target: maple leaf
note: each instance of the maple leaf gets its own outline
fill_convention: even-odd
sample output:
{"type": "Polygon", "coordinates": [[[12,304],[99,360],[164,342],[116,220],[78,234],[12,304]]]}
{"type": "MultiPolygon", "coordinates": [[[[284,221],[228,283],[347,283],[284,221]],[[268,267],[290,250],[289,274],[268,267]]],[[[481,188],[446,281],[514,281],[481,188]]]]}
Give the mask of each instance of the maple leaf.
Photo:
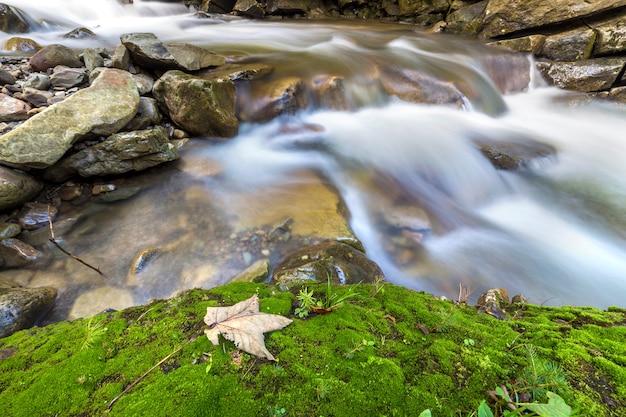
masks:
{"type": "Polygon", "coordinates": [[[274,356],[266,349],[264,342],[264,333],[281,329],[293,321],[281,315],[270,314],[259,312],[259,297],[255,294],[250,298],[229,307],[207,307],[207,312],[203,321],[210,327],[203,331],[214,345],[219,345],[218,337],[220,333],[224,338],[234,342],[237,348],[258,357],[264,357],[270,360],[275,360],[274,356]]]}

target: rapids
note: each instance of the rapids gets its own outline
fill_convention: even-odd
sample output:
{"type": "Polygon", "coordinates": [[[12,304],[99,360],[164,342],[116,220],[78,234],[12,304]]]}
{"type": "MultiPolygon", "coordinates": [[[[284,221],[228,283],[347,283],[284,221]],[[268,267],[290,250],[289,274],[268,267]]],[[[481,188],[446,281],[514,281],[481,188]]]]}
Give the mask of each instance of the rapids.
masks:
{"type": "MultiPolygon", "coordinates": [[[[307,79],[326,74],[343,76],[351,109],[346,111],[311,108],[290,117],[283,117],[263,125],[243,124],[237,138],[221,143],[197,137],[182,153],[182,162],[128,180],[145,188],[140,194],[126,201],[67,210],[66,217],[76,220],[77,226],[63,237],[63,243],[76,254],[102,269],[106,276],[101,278],[60,254],[43,270],[9,270],[0,275],[28,286],[53,285],[61,290],[51,321],[97,313],[117,299],[120,308],[196,286],[212,287],[226,282],[261,255],[253,237],[241,239],[245,229],[281,220],[294,205],[316,205],[316,195],[293,202],[288,193],[321,178],[337,192],[350,213],[350,225],[370,257],[380,265],[390,282],[456,299],[459,283],[481,292],[492,287],[504,287],[512,294],[522,292],[532,303],[558,305],[626,306],[626,109],[614,104],[581,100],[543,84],[533,72],[525,93],[501,95],[493,84],[483,58],[492,52],[479,43],[448,36],[420,33],[410,26],[357,22],[300,22],[250,21],[228,16],[199,19],[180,4],[137,1],[124,7],[114,0],[70,1],[11,0],[36,22],[36,31],[25,35],[42,44],[59,42],[78,48],[102,46],[113,50],[123,33],[149,31],[163,39],[190,42],[228,56],[234,61],[270,63],[278,75],[292,74],[307,79]],[[455,83],[468,99],[462,109],[410,104],[385,95],[376,82],[375,62],[423,71],[455,83]],[[537,161],[528,169],[516,172],[496,170],[473,144],[476,137],[497,141],[530,138],[556,147],[558,156],[537,161]],[[410,254],[402,262],[388,249],[394,233],[379,217],[396,215],[406,221],[423,221],[401,211],[414,204],[426,212],[432,227],[407,247],[406,238],[401,245],[410,254]],[[164,252],[153,260],[140,283],[128,279],[128,270],[139,250],[158,247],[164,252]],[[59,36],[77,27],[89,27],[98,37],[69,41],[59,36]],[[245,242],[246,247],[234,251],[232,242],[245,242]],[[103,289],[109,289],[105,304],[99,303],[103,289]]],[[[500,76],[516,77],[504,67],[500,76]]],[[[0,32],[0,44],[10,36],[0,32]]]]}

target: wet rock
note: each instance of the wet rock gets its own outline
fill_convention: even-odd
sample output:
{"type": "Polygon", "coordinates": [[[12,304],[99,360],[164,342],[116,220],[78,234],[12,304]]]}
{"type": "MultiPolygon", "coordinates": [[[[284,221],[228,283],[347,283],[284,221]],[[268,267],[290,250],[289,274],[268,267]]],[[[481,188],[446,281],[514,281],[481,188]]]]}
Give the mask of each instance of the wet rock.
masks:
{"type": "Polygon", "coordinates": [[[449,32],[466,34],[472,36],[476,36],[478,33],[482,24],[482,20],[484,15],[484,11],[488,2],[487,0],[483,0],[472,4],[468,4],[465,2],[460,2],[463,6],[451,12],[446,18],[446,22],[445,31],[449,32]]]}
{"type": "Polygon", "coordinates": [[[48,90],[51,84],[50,79],[47,75],[39,73],[35,73],[30,75],[29,75],[23,85],[24,88],[31,88],[39,90],[48,90]]]}
{"type": "Polygon", "coordinates": [[[155,259],[162,253],[162,249],[155,247],[150,247],[146,248],[143,248],[137,252],[131,263],[126,282],[126,285],[133,286],[138,285],[141,279],[141,273],[148,267],[151,262],[155,259]]]}
{"type": "Polygon", "coordinates": [[[106,69],[93,83],[90,87],[81,90],[62,101],[32,117],[26,122],[0,137],[0,160],[13,164],[27,167],[44,168],[53,164],[60,159],[73,143],[90,135],[109,135],[118,131],[130,121],[136,113],[139,103],[139,96],[134,81],[129,73],[115,69],[106,69]]]}
{"type": "Polygon", "coordinates": [[[25,87],[23,90],[23,98],[30,104],[34,107],[39,107],[48,106],[49,100],[53,98],[54,94],[49,91],[36,89],[34,88],[25,87]]]}
{"type": "Polygon", "coordinates": [[[271,120],[278,116],[286,114],[293,114],[298,110],[306,108],[308,104],[307,94],[304,82],[299,77],[286,77],[272,81],[261,83],[255,83],[249,96],[244,95],[238,97],[239,115],[244,121],[266,122],[271,120]]]}
{"type": "Polygon", "coordinates": [[[13,238],[0,240],[0,257],[4,262],[4,267],[8,268],[21,267],[25,266],[31,263],[35,262],[43,257],[42,253],[31,246],[20,240],[13,238]]]}
{"type": "Polygon", "coordinates": [[[89,48],[84,50],[80,56],[82,59],[88,71],[92,71],[96,68],[100,67],[104,67],[104,59],[101,55],[97,50],[92,48],[89,48]]]}
{"type": "Polygon", "coordinates": [[[119,310],[130,307],[134,305],[132,294],[128,290],[112,287],[101,287],[82,293],[75,301],[73,307],[68,315],[68,319],[73,319],[90,316],[110,309],[115,310],[119,310]]]}
{"type": "Polygon", "coordinates": [[[63,35],[64,38],[69,39],[82,39],[94,37],[96,36],[94,32],[89,29],[84,27],[80,27],[80,28],[73,29],[73,30],[63,35]]]}
{"type": "Polygon", "coordinates": [[[273,71],[273,67],[269,65],[260,63],[246,64],[234,64],[230,63],[218,67],[214,69],[209,69],[198,72],[196,75],[204,79],[210,80],[213,79],[227,78],[233,81],[248,80],[252,80],[264,77],[273,71]]]}
{"type": "Polygon", "coordinates": [[[626,61],[621,58],[597,58],[593,59],[570,62],[538,62],[537,67],[547,81],[556,86],[561,88],[584,92],[590,92],[606,90],[613,86],[624,67],[626,61]]]}
{"type": "Polygon", "coordinates": [[[21,233],[22,229],[18,224],[12,223],[0,223],[0,240],[3,240],[8,238],[12,238],[17,236],[21,233]]]}
{"type": "Polygon", "coordinates": [[[27,119],[30,117],[28,113],[31,109],[30,105],[23,101],[10,96],[0,92],[0,122],[22,121],[27,119]]]}
{"type": "Polygon", "coordinates": [[[346,97],[343,78],[329,75],[315,77],[313,80],[311,89],[314,95],[315,102],[318,107],[335,110],[347,110],[351,108],[346,97]]]}
{"type": "Polygon", "coordinates": [[[264,17],[265,13],[265,9],[260,3],[255,0],[237,0],[232,10],[237,14],[248,18],[257,19],[264,17]]]}
{"type": "Polygon", "coordinates": [[[152,89],[154,85],[154,79],[150,76],[146,74],[133,74],[133,78],[136,84],[140,95],[144,95],[150,93],[151,93],[152,89]]]}
{"type": "Polygon", "coordinates": [[[527,56],[520,54],[505,53],[501,54],[496,54],[490,53],[478,57],[486,73],[502,94],[508,94],[521,92],[526,90],[530,84],[531,80],[531,63],[527,56]]]}
{"type": "Polygon", "coordinates": [[[597,34],[596,44],[593,52],[598,55],[602,55],[622,53],[626,50],[626,21],[623,16],[621,18],[609,21],[598,26],[595,26],[594,29],[597,34]]]}
{"type": "Polygon", "coordinates": [[[231,282],[264,282],[268,278],[270,265],[269,259],[264,258],[259,260],[255,262],[243,271],[232,279],[231,282]]]}
{"type": "Polygon", "coordinates": [[[433,104],[444,104],[459,107],[463,105],[463,95],[452,83],[440,80],[428,74],[410,69],[404,68],[399,68],[385,67],[381,69],[381,83],[388,94],[396,96],[402,100],[414,103],[433,104]]]}
{"type": "Polygon", "coordinates": [[[178,159],[179,155],[175,146],[169,142],[169,137],[161,126],[146,130],[118,133],[110,136],[104,141],[84,149],[62,160],[56,165],[48,169],[45,174],[45,178],[52,178],[57,181],[63,181],[67,179],[68,174],[76,173],[84,177],[110,175],[116,175],[131,171],[140,171],[162,163],[178,159]]]}
{"type": "Polygon", "coordinates": [[[96,196],[96,186],[91,190],[94,195],[91,199],[92,202],[99,203],[109,203],[117,201],[125,200],[134,196],[142,190],[142,186],[114,183],[116,184],[106,184],[107,187],[113,185],[113,189],[107,190],[103,190],[102,186],[96,196]]]}
{"type": "Polygon", "coordinates": [[[8,336],[18,331],[32,326],[52,308],[57,295],[57,289],[47,287],[37,288],[26,288],[18,287],[6,282],[0,282],[0,338],[8,336]]]}
{"type": "Polygon", "coordinates": [[[37,229],[43,226],[47,226],[58,214],[58,209],[54,206],[41,203],[27,203],[17,215],[17,219],[20,225],[23,229],[30,230],[37,229]]]}
{"type": "Polygon", "coordinates": [[[15,52],[31,53],[37,51],[41,50],[42,48],[38,43],[33,40],[28,38],[18,37],[12,37],[5,41],[4,45],[4,49],[15,52]]]}
{"type": "Polygon", "coordinates": [[[9,210],[16,208],[29,201],[37,195],[43,186],[39,181],[24,173],[23,172],[0,166],[0,212],[9,210]]]}
{"type": "Polygon", "coordinates": [[[268,0],[266,6],[266,11],[270,14],[287,15],[304,14],[308,13],[311,9],[320,7],[320,2],[315,0],[312,1],[308,0],[268,0]]]}
{"type": "Polygon", "coordinates": [[[538,34],[536,35],[530,35],[518,38],[505,40],[500,40],[488,43],[488,45],[507,49],[512,51],[530,53],[536,55],[540,53],[545,42],[546,36],[544,35],[538,34]]]}
{"type": "Polygon", "coordinates": [[[236,0],[204,0],[201,5],[200,10],[205,12],[223,14],[230,13],[233,9],[234,3],[235,5],[236,0]]]}
{"type": "Polygon", "coordinates": [[[0,31],[7,33],[27,33],[30,29],[29,25],[26,20],[24,12],[17,8],[4,3],[0,3],[0,31]]]}
{"type": "Polygon", "coordinates": [[[449,0],[443,0],[417,1],[413,0],[398,0],[398,16],[417,15],[425,13],[430,14],[436,12],[447,12],[450,7],[449,0]]]}
{"type": "Polygon", "coordinates": [[[50,79],[51,85],[55,88],[69,89],[73,87],[79,86],[87,80],[86,68],[71,68],[63,65],[55,66],[50,79]]]}
{"type": "Polygon", "coordinates": [[[128,123],[124,130],[134,131],[132,130],[142,130],[147,128],[151,125],[157,125],[162,121],[162,116],[159,111],[157,103],[155,99],[147,97],[140,97],[140,102],[136,117],[128,123]]]}
{"type": "Polygon", "coordinates": [[[506,309],[510,304],[508,293],[504,288],[494,288],[488,290],[479,297],[477,303],[478,311],[484,313],[490,314],[496,318],[503,320],[506,316],[506,309]]]}
{"type": "Polygon", "coordinates": [[[2,68],[0,68],[0,85],[13,84],[15,84],[16,80],[16,78],[8,71],[2,68]]]}
{"type": "Polygon", "coordinates": [[[585,30],[575,30],[561,33],[546,37],[543,47],[539,55],[548,59],[558,61],[575,61],[590,58],[596,41],[596,31],[590,29],[585,30]]]}
{"type": "Polygon", "coordinates": [[[218,79],[206,80],[174,70],[166,72],[155,84],[153,88],[153,94],[163,108],[167,109],[171,119],[180,127],[193,135],[223,138],[229,138],[235,136],[238,132],[238,121],[235,115],[235,87],[231,80],[225,79],[218,79]]]}
{"type": "Polygon", "coordinates": [[[507,140],[498,141],[481,138],[474,141],[484,156],[488,158],[492,164],[496,169],[509,170],[518,170],[530,168],[534,162],[556,156],[556,149],[552,146],[528,139],[520,139],[515,141],[507,140]]]}
{"type": "MultiPolygon", "coordinates": [[[[56,239],[62,238],[64,236],[74,228],[76,224],[84,217],[83,214],[77,213],[79,214],[65,214],[54,220],[53,225],[54,234],[56,239]]],[[[34,247],[40,247],[48,243],[51,237],[50,228],[48,227],[43,227],[33,230],[23,230],[22,234],[19,237],[20,240],[34,247]]]]}
{"type": "Polygon", "coordinates": [[[193,71],[208,67],[221,65],[225,63],[225,57],[214,54],[203,48],[190,44],[174,42],[161,42],[153,33],[133,33],[122,35],[120,39],[122,43],[129,51],[135,63],[147,69],[177,69],[189,71],[193,71]]]}
{"type": "Polygon", "coordinates": [[[332,282],[340,284],[372,283],[384,279],[382,272],[376,263],[368,259],[364,253],[347,244],[334,241],[329,241],[303,248],[288,255],[275,269],[272,279],[278,284],[289,285],[310,281],[326,282],[329,276],[332,282]]]}
{"type": "Polygon", "coordinates": [[[29,61],[31,66],[34,71],[40,71],[44,72],[48,69],[61,65],[74,68],[78,68],[82,67],[82,64],[77,53],[71,49],[63,45],[57,44],[53,44],[44,47],[32,56],[29,61]]]}

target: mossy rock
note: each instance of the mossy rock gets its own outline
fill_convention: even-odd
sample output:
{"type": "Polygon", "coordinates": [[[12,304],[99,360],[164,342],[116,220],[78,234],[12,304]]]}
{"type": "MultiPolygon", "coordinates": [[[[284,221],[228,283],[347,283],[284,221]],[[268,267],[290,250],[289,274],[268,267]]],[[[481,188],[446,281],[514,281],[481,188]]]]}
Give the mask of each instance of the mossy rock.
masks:
{"type": "MultiPolygon", "coordinates": [[[[594,416],[618,416],[626,403],[626,309],[555,308],[520,305],[509,310],[505,321],[477,313],[476,309],[389,284],[331,287],[339,296],[350,290],[359,294],[328,315],[311,315],[303,320],[292,316],[296,292],[281,292],[277,287],[253,283],[235,283],[209,290],[189,290],[172,299],[109,314],[22,331],[0,340],[0,415],[23,416],[254,416],[270,415],[268,409],[284,409],[288,416],[352,416],[359,415],[416,416],[429,407],[435,416],[470,415],[487,395],[485,391],[514,382],[528,364],[523,347],[532,344],[541,360],[555,362],[562,368],[568,384],[559,391],[568,404],[594,416]],[[279,360],[275,363],[238,352],[230,341],[214,347],[202,333],[207,306],[231,305],[258,293],[262,312],[287,315],[295,319],[288,327],[265,335],[266,346],[279,360]],[[172,355],[143,378],[108,409],[107,404],[143,374],[174,351],[172,355]],[[93,334],[86,344],[88,328],[93,334]]],[[[318,298],[326,296],[326,284],[309,286],[318,298]]]]}

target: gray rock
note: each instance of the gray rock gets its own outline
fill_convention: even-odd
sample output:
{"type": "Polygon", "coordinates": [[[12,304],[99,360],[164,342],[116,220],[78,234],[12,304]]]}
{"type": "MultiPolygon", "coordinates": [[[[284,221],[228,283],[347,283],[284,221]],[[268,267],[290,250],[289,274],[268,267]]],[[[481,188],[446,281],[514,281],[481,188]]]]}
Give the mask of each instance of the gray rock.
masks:
{"type": "Polygon", "coordinates": [[[162,116],[159,111],[156,99],[145,97],[140,97],[140,102],[136,117],[124,128],[129,131],[146,129],[149,125],[157,125],[162,121],[162,116]]]}
{"type": "Polygon", "coordinates": [[[549,2],[542,0],[490,0],[485,11],[485,17],[483,21],[483,27],[480,33],[481,37],[489,38],[503,35],[526,29],[564,22],[602,12],[626,5],[626,0],[591,0],[584,2],[577,0],[564,0],[549,2]]]}
{"type": "Polygon", "coordinates": [[[289,285],[310,281],[326,282],[330,276],[332,283],[343,284],[372,283],[385,278],[377,264],[366,257],[364,253],[347,244],[334,241],[330,241],[308,246],[287,255],[276,268],[272,277],[273,281],[280,284],[289,285]]]}
{"type": "Polygon", "coordinates": [[[225,79],[206,80],[174,70],[165,73],[155,84],[153,88],[153,94],[163,108],[167,110],[171,119],[180,127],[191,134],[201,136],[207,136],[221,138],[229,138],[235,136],[238,132],[238,121],[235,115],[235,87],[232,81],[225,79]]]}
{"type": "Polygon", "coordinates": [[[264,17],[265,13],[265,9],[260,3],[255,0],[237,0],[233,8],[233,11],[240,15],[250,18],[257,19],[264,17]]]}
{"type": "Polygon", "coordinates": [[[154,79],[150,76],[146,74],[133,74],[133,78],[136,84],[140,95],[144,95],[150,93],[151,93],[152,89],[154,85],[154,79]]]}
{"type": "Polygon", "coordinates": [[[19,121],[25,120],[29,118],[28,111],[32,109],[26,102],[17,99],[7,95],[3,93],[0,93],[0,122],[4,122],[19,121]]]}
{"type": "Polygon", "coordinates": [[[265,83],[259,82],[253,84],[250,96],[238,96],[239,114],[240,118],[246,121],[265,122],[269,121],[278,116],[285,114],[292,114],[299,110],[308,107],[308,100],[306,88],[303,80],[297,77],[286,77],[265,83]]]}
{"type": "Polygon", "coordinates": [[[73,29],[73,30],[63,35],[64,38],[69,39],[83,39],[87,38],[94,37],[96,36],[94,32],[89,29],[84,27],[80,27],[80,28],[73,29]]]}
{"type": "Polygon", "coordinates": [[[48,91],[36,89],[35,88],[25,87],[23,90],[23,98],[34,107],[39,107],[48,106],[49,101],[54,95],[53,93],[48,91]]]}
{"type": "Polygon", "coordinates": [[[571,62],[537,62],[537,67],[547,81],[556,86],[566,89],[585,92],[593,92],[611,89],[624,67],[626,61],[621,58],[597,58],[593,59],[571,62]]]}
{"type": "Polygon", "coordinates": [[[513,51],[520,52],[531,53],[536,55],[540,53],[545,42],[546,36],[538,34],[540,35],[531,35],[513,39],[495,41],[488,43],[488,45],[507,49],[513,51]]]}
{"type": "Polygon", "coordinates": [[[0,212],[10,210],[18,207],[34,198],[42,188],[42,184],[38,181],[23,172],[0,166],[0,212]]]}
{"type": "Polygon", "coordinates": [[[44,47],[32,56],[29,61],[31,66],[34,71],[40,71],[45,72],[47,69],[56,67],[58,65],[63,65],[68,67],[77,68],[82,67],[82,64],[77,53],[71,49],[63,45],[57,44],[53,44],[44,47]]]}
{"type": "Polygon", "coordinates": [[[130,63],[130,53],[126,47],[122,43],[116,47],[116,48],[112,57],[112,67],[126,71],[129,67],[130,63]]]}
{"type": "Polygon", "coordinates": [[[594,51],[595,54],[602,55],[620,53],[626,52],[626,21],[623,16],[619,18],[594,27],[597,34],[597,39],[594,51]]]}
{"type": "Polygon", "coordinates": [[[13,84],[17,81],[15,77],[9,72],[6,70],[2,68],[0,68],[0,85],[13,84]]]}
{"type": "Polygon", "coordinates": [[[45,90],[49,89],[51,84],[50,79],[47,75],[39,73],[35,73],[30,75],[26,80],[23,85],[24,88],[33,88],[39,90],[45,90]]]}
{"type": "Polygon", "coordinates": [[[35,262],[43,257],[42,253],[31,246],[15,238],[0,240],[0,258],[3,258],[5,268],[22,267],[31,263],[35,262]]]}
{"type": "Polygon", "coordinates": [[[17,236],[21,233],[22,229],[18,224],[14,223],[0,223],[0,240],[3,240],[8,238],[12,238],[17,236]]]}
{"type": "Polygon", "coordinates": [[[225,64],[214,69],[210,69],[199,71],[196,75],[204,79],[211,80],[223,78],[229,78],[231,81],[250,80],[261,78],[269,74],[273,71],[273,67],[269,65],[261,63],[252,63],[250,64],[225,64]]]}
{"type": "Polygon", "coordinates": [[[62,88],[67,89],[84,84],[87,79],[86,68],[71,68],[63,65],[55,66],[50,79],[51,85],[55,88],[62,88]]]}
{"type": "Polygon", "coordinates": [[[590,29],[585,30],[577,30],[569,31],[546,37],[543,47],[539,55],[548,59],[558,61],[576,61],[590,58],[593,50],[596,39],[596,31],[590,29]]]}
{"type": "Polygon", "coordinates": [[[131,33],[120,36],[122,43],[129,51],[134,62],[139,65],[147,69],[177,69],[189,71],[193,71],[213,66],[218,66],[225,63],[225,57],[214,54],[203,48],[190,44],[174,42],[161,42],[153,33],[131,33]]]}
{"type": "Polygon", "coordinates": [[[444,104],[459,107],[463,105],[464,96],[452,83],[440,80],[428,74],[407,68],[383,67],[380,72],[381,76],[380,80],[384,88],[389,95],[393,95],[407,102],[429,104],[444,104]]]}
{"type": "Polygon", "coordinates": [[[466,34],[472,36],[476,36],[478,33],[482,24],[483,14],[489,0],[484,0],[473,4],[465,5],[465,2],[461,2],[464,6],[450,13],[446,18],[446,22],[445,31],[449,32],[466,34]]]}
{"type": "Polygon", "coordinates": [[[15,52],[29,53],[33,53],[43,48],[37,43],[33,40],[28,38],[18,37],[12,37],[4,42],[4,49],[15,52]]]}
{"type": "Polygon", "coordinates": [[[526,138],[521,138],[517,140],[491,140],[487,138],[482,138],[473,140],[484,156],[488,158],[492,164],[496,169],[507,170],[520,170],[529,168],[537,161],[552,158],[556,155],[556,149],[550,145],[526,138]]]}
{"type": "Polygon", "coordinates": [[[92,71],[98,67],[104,67],[104,59],[97,50],[91,48],[87,48],[89,49],[85,49],[81,55],[81,57],[88,71],[92,71]]]}
{"type": "Polygon", "coordinates": [[[58,209],[54,206],[41,203],[27,203],[17,215],[17,219],[21,227],[26,230],[33,230],[38,229],[44,226],[48,226],[50,222],[54,220],[58,213],[58,209]]]}
{"type": "Polygon", "coordinates": [[[83,89],[32,117],[26,122],[0,137],[0,160],[12,164],[36,168],[44,168],[53,164],[77,141],[91,135],[109,135],[118,131],[130,121],[136,113],[139,103],[139,97],[135,83],[129,73],[115,69],[106,69],[93,83],[90,87],[83,89]]]}
{"type": "Polygon", "coordinates": [[[105,141],[86,148],[69,157],[62,160],[58,165],[51,168],[46,172],[46,178],[53,176],[55,180],[59,181],[59,172],[77,173],[83,177],[121,174],[130,171],[140,171],[162,163],[178,159],[179,155],[175,146],[169,142],[169,138],[162,126],[147,130],[120,133],[109,136],[105,141]]]}
{"type": "Polygon", "coordinates": [[[57,290],[49,287],[35,288],[26,288],[18,287],[4,282],[0,284],[0,338],[8,336],[18,331],[32,326],[44,315],[51,309],[57,296],[57,290]]]}

